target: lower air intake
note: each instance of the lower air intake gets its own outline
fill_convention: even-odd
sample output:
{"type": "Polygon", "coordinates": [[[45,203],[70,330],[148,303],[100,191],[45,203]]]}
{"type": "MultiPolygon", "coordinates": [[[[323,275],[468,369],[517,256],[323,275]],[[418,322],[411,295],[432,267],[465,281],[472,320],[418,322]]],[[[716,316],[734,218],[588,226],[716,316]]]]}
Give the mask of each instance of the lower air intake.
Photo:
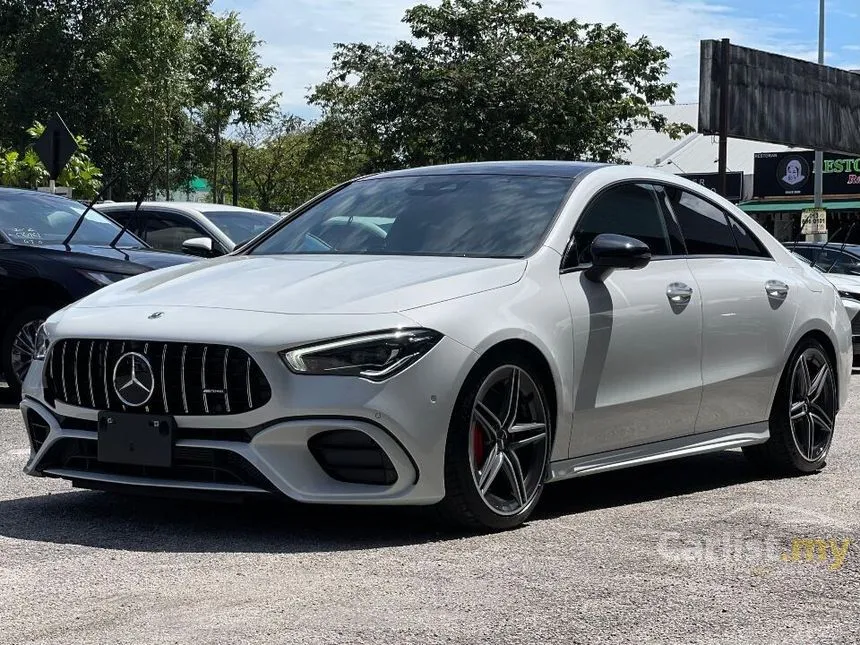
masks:
{"type": "Polygon", "coordinates": [[[345,429],[322,432],[312,437],[308,443],[309,450],[322,468],[330,477],[341,482],[376,485],[393,485],[397,480],[397,474],[393,464],[388,456],[374,440],[363,432],[345,429]]]}

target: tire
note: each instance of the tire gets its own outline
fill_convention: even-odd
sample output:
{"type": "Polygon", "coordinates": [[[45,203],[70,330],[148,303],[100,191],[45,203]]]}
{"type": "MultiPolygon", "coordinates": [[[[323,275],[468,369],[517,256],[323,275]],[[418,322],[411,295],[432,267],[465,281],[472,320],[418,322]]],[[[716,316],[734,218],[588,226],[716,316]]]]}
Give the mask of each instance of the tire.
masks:
{"type": "Polygon", "coordinates": [[[801,341],[793,352],[782,375],[772,408],[769,423],[771,437],[763,444],[745,447],[743,451],[754,467],[765,474],[789,476],[815,472],[823,468],[832,442],[836,414],[838,410],[838,396],[833,365],[824,347],[816,340],[809,338],[801,341]],[[802,367],[802,362],[806,364],[806,370],[802,367]]]}
{"type": "Polygon", "coordinates": [[[21,361],[25,359],[26,352],[21,342],[16,343],[16,338],[26,329],[31,330],[35,335],[35,329],[51,315],[57,309],[41,305],[34,305],[23,308],[10,318],[3,334],[0,360],[4,376],[12,395],[16,397],[20,396],[21,388],[21,379],[18,373],[21,366],[21,361]]]}
{"type": "Polygon", "coordinates": [[[481,362],[467,380],[458,398],[448,432],[445,456],[445,478],[446,496],[438,506],[442,519],[470,530],[489,531],[507,530],[520,525],[528,519],[541,497],[548,469],[553,434],[547,396],[536,364],[524,357],[508,358],[494,357],[481,362]],[[517,388],[516,413],[508,412],[515,384],[517,388]],[[478,486],[484,480],[483,494],[478,486]]]}

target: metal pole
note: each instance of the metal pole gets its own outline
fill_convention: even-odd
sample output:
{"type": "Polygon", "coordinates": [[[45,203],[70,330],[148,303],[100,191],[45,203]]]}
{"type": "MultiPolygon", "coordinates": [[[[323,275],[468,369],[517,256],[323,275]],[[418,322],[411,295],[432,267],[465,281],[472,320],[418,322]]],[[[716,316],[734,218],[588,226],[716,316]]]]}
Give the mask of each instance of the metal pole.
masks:
{"type": "Polygon", "coordinates": [[[232,203],[234,206],[238,206],[239,189],[238,184],[238,148],[234,145],[231,150],[232,158],[232,203]]]}
{"type": "Polygon", "coordinates": [[[730,43],[729,39],[725,38],[721,40],[721,69],[720,92],[720,115],[718,151],[718,167],[720,194],[725,197],[727,196],[727,143],[729,123],[729,85],[730,43]]]}
{"type": "MultiPolygon", "coordinates": [[[[815,150],[814,175],[814,204],[815,208],[822,208],[823,179],[823,150],[815,150]]],[[[818,63],[823,66],[825,55],[825,0],[820,0],[819,13],[818,55],[818,63]]]]}

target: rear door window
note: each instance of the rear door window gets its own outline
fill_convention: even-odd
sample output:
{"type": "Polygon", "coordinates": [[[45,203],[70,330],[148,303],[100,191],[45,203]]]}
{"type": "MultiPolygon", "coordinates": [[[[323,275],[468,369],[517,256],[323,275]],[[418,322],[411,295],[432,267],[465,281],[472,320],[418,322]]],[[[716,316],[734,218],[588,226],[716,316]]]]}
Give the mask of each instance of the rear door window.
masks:
{"type": "Polygon", "coordinates": [[[710,203],[686,191],[670,187],[667,191],[672,209],[677,219],[685,239],[688,255],[738,255],[738,249],[726,215],[723,211],[710,203]]]}

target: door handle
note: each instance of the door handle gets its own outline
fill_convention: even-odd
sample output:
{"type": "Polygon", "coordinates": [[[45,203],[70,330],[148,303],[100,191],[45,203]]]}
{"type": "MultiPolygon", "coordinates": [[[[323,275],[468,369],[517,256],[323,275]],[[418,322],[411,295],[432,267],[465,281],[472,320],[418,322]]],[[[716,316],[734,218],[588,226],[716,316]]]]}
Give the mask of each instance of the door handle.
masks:
{"type": "Polygon", "coordinates": [[[693,289],[689,286],[680,282],[675,282],[668,285],[666,294],[671,304],[680,305],[689,303],[692,297],[693,289]]]}
{"type": "Polygon", "coordinates": [[[783,300],[787,297],[789,290],[789,286],[783,282],[776,280],[768,280],[765,285],[766,294],[771,298],[783,300]]]}

